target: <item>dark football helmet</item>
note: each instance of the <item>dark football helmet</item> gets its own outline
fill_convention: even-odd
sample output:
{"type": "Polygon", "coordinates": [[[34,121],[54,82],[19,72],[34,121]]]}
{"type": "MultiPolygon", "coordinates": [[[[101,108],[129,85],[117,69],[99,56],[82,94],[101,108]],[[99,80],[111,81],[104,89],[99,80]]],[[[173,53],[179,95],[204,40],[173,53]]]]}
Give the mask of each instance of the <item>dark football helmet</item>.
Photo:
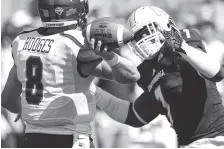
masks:
{"type": "Polygon", "coordinates": [[[47,27],[60,27],[73,25],[75,24],[82,27],[85,27],[87,20],[87,14],[89,13],[89,9],[88,0],[37,0],[38,6],[38,10],[42,21],[44,26],[47,27]]]}

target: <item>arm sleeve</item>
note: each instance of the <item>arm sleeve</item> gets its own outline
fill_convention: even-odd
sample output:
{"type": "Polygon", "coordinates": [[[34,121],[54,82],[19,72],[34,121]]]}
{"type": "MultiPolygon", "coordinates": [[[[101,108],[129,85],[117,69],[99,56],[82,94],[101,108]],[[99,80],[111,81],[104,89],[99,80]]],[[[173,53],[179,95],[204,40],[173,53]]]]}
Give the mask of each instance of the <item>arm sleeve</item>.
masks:
{"type": "Polygon", "coordinates": [[[157,117],[162,111],[162,106],[160,102],[155,99],[155,96],[152,95],[152,93],[145,91],[141,96],[137,98],[132,107],[135,114],[142,123],[147,124],[157,117]]]}
{"type": "Polygon", "coordinates": [[[133,127],[140,127],[150,122],[155,118],[161,113],[161,104],[151,97],[149,92],[145,92],[137,99],[136,100],[134,104],[133,104],[129,102],[118,98],[108,93],[101,89],[101,88],[97,87],[96,92],[97,106],[113,119],[121,123],[124,123],[133,127]]]}
{"type": "Polygon", "coordinates": [[[101,62],[102,64],[103,59],[95,54],[92,50],[89,50],[88,45],[83,45],[80,50],[77,56],[77,61],[78,63],[77,68],[80,75],[85,78],[89,76],[97,67],[100,67],[101,62]]]}
{"type": "Polygon", "coordinates": [[[18,38],[19,37],[15,38],[12,44],[11,43],[12,53],[12,57],[14,61],[14,65],[16,66],[16,51],[18,48],[18,40],[17,42],[18,38]]]}
{"type": "Polygon", "coordinates": [[[2,92],[1,97],[1,103],[2,107],[3,107],[10,111],[14,113],[18,113],[20,108],[17,100],[20,95],[22,91],[22,84],[18,81],[17,74],[17,69],[14,65],[10,71],[6,84],[2,92]],[[13,90],[13,94],[12,92],[13,90]]]}
{"type": "Polygon", "coordinates": [[[74,32],[69,33],[67,32],[63,32],[65,33],[61,33],[61,37],[62,36],[70,40],[71,41],[66,41],[68,45],[71,49],[78,60],[80,62],[88,62],[100,59],[102,58],[97,55],[91,50],[90,51],[89,45],[82,35],[81,32],[77,32],[73,33],[74,32]],[[74,49],[78,49],[79,50],[74,50],[74,49]]]}
{"type": "Polygon", "coordinates": [[[102,61],[102,59],[89,49],[88,44],[82,35],[81,32],[76,31],[69,31],[59,34],[63,37],[64,37],[67,47],[71,50],[73,55],[76,60],[75,59],[75,64],[77,61],[77,70],[80,76],[84,78],[86,78],[89,76],[90,72],[94,70],[102,61]]]}
{"type": "Polygon", "coordinates": [[[120,99],[112,95],[98,87],[96,87],[96,103],[99,108],[103,111],[110,117],[116,121],[121,122],[119,123],[124,123],[127,118],[128,113],[130,105],[130,102],[120,99]]]}

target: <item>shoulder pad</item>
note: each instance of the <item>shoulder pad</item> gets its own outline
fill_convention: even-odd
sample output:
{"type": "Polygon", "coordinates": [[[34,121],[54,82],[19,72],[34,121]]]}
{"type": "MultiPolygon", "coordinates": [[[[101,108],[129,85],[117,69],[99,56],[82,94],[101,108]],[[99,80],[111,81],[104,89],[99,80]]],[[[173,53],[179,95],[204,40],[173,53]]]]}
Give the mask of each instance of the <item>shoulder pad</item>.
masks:
{"type": "Polygon", "coordinates": [[[193,41],[201,41],[202,40],[200,35],[196,30],[192,29],[184,29],[180,30],[181,32],[181,34],[183,38],[186,42],[193,41]]]}
{"type": "Polygon", "coordinates": [[[75,43],[78,41],[81,45],[84,45],[85,43],[85,39],[82,34],[82,31],[74,30],[70,30],[66,31],[61,34],[63,36],[67,36],[65,37],[72,39],[70,40],[74,41],[74,38],[76,42],[75,43]]]}
{"type": "Polygon", "coordinates": [[[180,30],[180,31],[183,38],[186,42],[187,43],[191,46],[194,47],[198,47],[203,51],[205,52],[206,51],[202,41],[202,39],[199,33],[194,29],[184,29],[180,30]]]}

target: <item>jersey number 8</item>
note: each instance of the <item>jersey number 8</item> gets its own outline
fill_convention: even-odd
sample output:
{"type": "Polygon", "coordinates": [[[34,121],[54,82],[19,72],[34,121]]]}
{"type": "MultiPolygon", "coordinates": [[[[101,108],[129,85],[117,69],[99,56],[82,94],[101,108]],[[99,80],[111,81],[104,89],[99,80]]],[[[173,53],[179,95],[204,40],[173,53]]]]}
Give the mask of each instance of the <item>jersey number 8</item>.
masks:
{"type": "Polygon", "coordinates": [[[26,99],[29,105],[30,104],[37,105],[41,102],[43,95],[43,85],[41,81],[42,79],[42,73],[43,67],[42,62],[40,58],[40,57],[30,56],[26,62],[26,78],[27,76],[26,87],[25,93],[26,95],[26,99]]]}

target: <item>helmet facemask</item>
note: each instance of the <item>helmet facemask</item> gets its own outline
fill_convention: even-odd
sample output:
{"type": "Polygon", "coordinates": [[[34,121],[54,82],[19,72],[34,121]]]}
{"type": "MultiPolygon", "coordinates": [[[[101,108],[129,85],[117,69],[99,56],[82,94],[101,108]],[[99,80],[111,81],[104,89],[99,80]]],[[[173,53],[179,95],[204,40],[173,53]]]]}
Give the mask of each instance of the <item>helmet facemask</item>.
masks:
{"type": "Polygon", "coordinates": [[[136,49],[142,52],[137,52],[142,54],[144,55],[139,55],[144,58],[147,57],[146,59],[153,59],[157,54],[160,50],[164,43],[164,39],[162,35],[158,30],[156,25],[154,24],[156,23],[149,22],[151,23],[146,23],[146,25],[142,25],[141,29],[135,31],[134,44],[136,49]]]}

